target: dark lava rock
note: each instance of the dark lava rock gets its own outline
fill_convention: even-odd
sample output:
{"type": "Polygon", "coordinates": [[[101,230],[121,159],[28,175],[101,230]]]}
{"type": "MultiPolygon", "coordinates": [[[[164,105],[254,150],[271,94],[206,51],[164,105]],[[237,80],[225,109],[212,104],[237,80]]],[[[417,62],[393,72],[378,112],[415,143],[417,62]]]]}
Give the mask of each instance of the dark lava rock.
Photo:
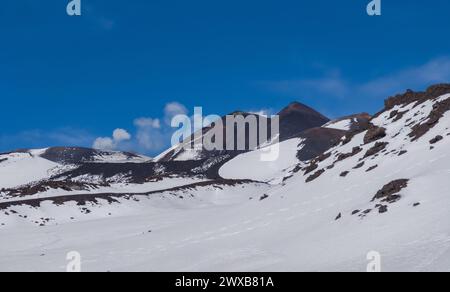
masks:
{"type": "Polygon", "coordinates": [[[373,147],[368,150],[364,156],[364,158],[365,158],[376,155],[377,154],[385,149],[388,144],[387,142],[377,142],[373,147]]]}
{"type": "Polygon", "coordinates": [[[394,122],[395,122],[401,119],[408,111],[399,112],[397,111],[392,111],[390,115],[390,119],[395,118],[391,121],[394,122]]]}
{"type": "Polygon", "coordinates": [[[419,124],[413,127],[412,131],[409,135],[409,137],[413,138],[413,142],[417,140],[423,136],[431,129],[438,124],[439,120],[443,117],[446,112],[450,110],[450,99],[447,99],[434,105],[432,111],[428,117],[428,118],[427,122],[419,124]]]}
{"type": "Polygon", "coordinates": [[[386,129],[381,127],[373,126],[372,124],[372,127],[370,127],[364,138],[364,143],[367,144],[376,141],[385,137],[386,137],[386,129]]]}
{"type": "Polygon", "coordinates": [[[443,137],[439,135],[437,136],[431,140],[430,139],[430,144],[435,144],[444,139],[443,138],[443,137]]]}
{"type": "Polygon", "coordinates": [[[388,212],[388,207],[385,205],[383,205],[379,207],[379,213],[382,214],[388,212]]]}
{"type": "Polygon", "coordinates": [[[399,195],[395,195],[397,194],[403,189],[407,187],[408,185],[409,180],[407,179],[400,179],[391,182],[387,184],[380,190],[377,193],[372,200],[373,201],[378,200],[376,199],[382,200],[382,201],[391,203],[397,201],[400,197],[399,195]]]}
{"type": "Polygon", "coordinates": [[[366,172],[369,172],[377,168],[378,166],[379,165],[375,165],[371,167],[366,170],[366,172]]]}
{"type": "Polygon", "coordinates": [[[317,163],[314,161],[312,161],[309,166],[308,166],[305,168],[304,169],[305,173],[303,174],[306,175],[317,169],[318,167],[317,163]]]}
{"type": "Polygon", "coordinates": [[[345,171],[340,174],[341,177],[346,177],[349,173],[349,171],[345,171]]]}
{"type": "Polygon", "coordinates": [[[445,94],[450,93],[450,84],[438,84],[429,87],[425,92],[415,92],[411,90],[407,90],[406,93],[397,95],[389,98],[385,101],[385,110],[389,110],[398,105],[402,105],[414,102],[419,102],[421,103],[428,100],[441,96],[445,94]]]}
{"type": "Polygon", "coordinates": [[[360,147],[354,147],[351,153],[343,153],[338,156],[337,161],[338,162],[354,156],[361,152],[363,149],[360,147]]]}
{"type": "Polygon", "coordinates": [[[264,195],[260,197],[260,201],[264,200],[270,197],[266,194],[264,194],[264,195]]]}
{"type": "Polygon", "coordinates": [[[358,169],[364,166],[365,164],[365,162],[362,162],[360,163],[354,167],[354,169],[358,169]]]}
{"type": "Polygon", "coordinates": [[[312,175],[310,176],[306,179],[306,183],[310,182],[316,179],[324,173],[325,171],[326,170],[322,169],[316,172],[312,175]]]}

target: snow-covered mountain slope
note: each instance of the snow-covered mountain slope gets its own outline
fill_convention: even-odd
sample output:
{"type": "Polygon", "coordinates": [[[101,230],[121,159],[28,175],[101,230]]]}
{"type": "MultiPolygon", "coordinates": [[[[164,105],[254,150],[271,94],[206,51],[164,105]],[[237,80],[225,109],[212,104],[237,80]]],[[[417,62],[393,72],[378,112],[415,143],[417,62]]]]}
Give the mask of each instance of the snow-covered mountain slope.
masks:
{"type": "Polygon", "coordinates": [[[103,151],[85,148],[69,147],[53,147],[53,148],[22,150],[0,154],[0,189],[7,189],[16,188],[50,179],[61,174],[78,168],[88,163],[119,164],[141,164],[152,160],[145,156],[125,152],[111,151],[103,151]]]}
{"type": "Polygon", "coordinates": [[[219,174],[222,177],[228,179],[248,179],[252,180],[276,183],[281,179],[283,179],[283,174],[285,170],[296,167],[300,162],[297,158],[298,151],[303,147],[302,143],[304,139],[298,138],[294,138],[275,145],[268,146],[257,150],[240,155],[228,162],[220,169],[219,174]],[[274,152],[278,152],[278,158],[272,161],[268,161],[262,158],[274,152]]]}
{"type": "Polygon", "coordinates": [[[56,168],[58,164],[40,157],[39,154],[44,151],[34,150],[36,151],[27,151],[4,154],[0,154],[0,189],[7,188],[11,188],[46,178],[48,177],[52,169],[56,168]]]}
{"type": "MultiPolygon", "coordinates": [[[[0,200],[0,237],[9,239],[0,241],[0,270],[65,271],[67,252],[77,251],[81,254],[83,271],[366,271],[368,252],[375,252],[381,255],[381,271],[450,271],[450,179],[450,85],[437,85],[421,93],[408,92],[388,99],[383,110],[374,116],[366,126],[354,131],[344,131],[338,142],[307,162],[297,158],[307,144],[296,139],[287,140],[279,145],[285,155],[272,170],[262,169],[259,150],[238,156],[220,168],[219,173],[236,180],[196,178],[166,190],[152,186],[155,191],[93,193],[82,191],[68,195],[39,198],[39,193],[27,201],[0,200]],[[242,180],[242,176],[262,179],[271,183],[242,180]]],[[[86,171],[76,170],[64,176],[69,181],[86,171]]],[[[100,164],[86,164],[86,168],[92,173],[100,164]]],[[[194,166],[205,171],[209,165],[204,163],[194,166]]],[[[194,162],[182,162],[192,168],[194,162]]]]}

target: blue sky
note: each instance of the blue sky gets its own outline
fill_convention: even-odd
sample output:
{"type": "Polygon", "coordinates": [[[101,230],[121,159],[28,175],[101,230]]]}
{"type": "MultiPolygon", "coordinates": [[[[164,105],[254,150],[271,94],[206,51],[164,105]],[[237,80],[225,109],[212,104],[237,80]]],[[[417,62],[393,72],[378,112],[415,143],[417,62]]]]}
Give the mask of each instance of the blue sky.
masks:
{"type": "Polygon", "coordinates": [[[211,1],[161,0],[82,0],[82,17],[68,17],[65,12],[68,0],[4,0],[0,6],[0,88],[1,108],[0,151],[23,148],[63,145],[91,146],[98,137],[103,137],[110,146],[154,155],[169,144],[170,131],[165,122],[174,112],[192,111],[194,106],[203,106],[205,113],[225,114],[235,110],[277,110],[294,100],[301,101],[332,117],[365,111],[373,113],[381,109],[385,97],[410,88],[420,90],[433,83],[450,80],[450,27],[448,23],[449,0],[420,1],[383,0],[383,17],[368,17],[365,10],[369,0],[290,0],[284,1],[244,0],[211,1]],[[113,140],[112,132],[118,128],[126,130],[131,137],[117,135],[113,140]]]}

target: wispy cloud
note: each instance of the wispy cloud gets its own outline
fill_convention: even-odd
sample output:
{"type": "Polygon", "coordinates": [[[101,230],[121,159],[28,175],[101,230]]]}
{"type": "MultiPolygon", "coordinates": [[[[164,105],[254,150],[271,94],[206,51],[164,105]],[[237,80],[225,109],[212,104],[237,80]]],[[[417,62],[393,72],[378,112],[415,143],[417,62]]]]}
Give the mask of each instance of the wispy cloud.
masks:
{"type": "Polygon", "coordinates": [[[87,131],[68,127],[52,130],[41,130],[37,129],[24,131],[14,134],[6,134],[0,135],[0,150],[4,151],[15,150],[10,147],[19,148],[38,148],[52,146],[90,146],[95,138],[92,134],[87,131]]]}
{"type": "Polygon", "coordinates": [[[99,11],[92,3],[88,3],[84,4],[83,2],[82,7],[83,13],[83,17],[87,19],[92,25],[102,30],[107,31],[113,30],[116,26],[117,25],[117,21],[111,17],[107,16],[103,13],[101,12],[97,12],[99,11]]]}
{"type": "Polygon", "coordinates": [[[317,78],[305,78],[275,81],[266,82],[266,85],[272,90],[285,94],[293,96],[302,96],[307,95],[313,98],[335,98],[339,99],[348,98],[385,98],[391,95],[405,91],[407,89],[421,90],[430,85],[435,83],[450,82],[450,57],[442,57],[430,61],[420,66],[411,68],[407,68],[389,74],[383,75],[371,80],[367,80],[361,83],[345,77],[337,70],[326,72],[321,76],[317,78]]]}
{"type": "Polygon", "coordinates": [[[410,89],[419,90],[435,83],[450,82],[450,57],[444,57],[433,60],[416,68],[410,68],[380,77],[374,80],[370,80],[358,87],[358,90],[376,97],[381,96],[387,96],[404,91],[406,89],[410,89]]]}
{"type": "Polygon", "coordinates": [[[142,117],[136,118],[133,122],[134,128],[130,131],[123,128],[117,128],[113,130],[110,136],[102,136],[98,137],[87,131],[68,127],[51,130],[28,130],[13,134],[0,134],[0,152],[14,150],[14,148],[41,148],[53,146],[69,146],[90,147],[103,150],[119,150],[143,153],[152,155],[157,154],[170,146],[171,137],[174,130],[170,125],[172,118],[177,115],[189,114],[187,108],[182,104],[178,102],[171,102],[166,104],[160,117],[142,117]]]}
{"type": "Polygon", "coordinates": [[[116,25],[116,21],[112,19],[103,16],[101,16],[97,18],[96,17],[95,21],[102,29],[107,30],[113,30],[116,25]]]}

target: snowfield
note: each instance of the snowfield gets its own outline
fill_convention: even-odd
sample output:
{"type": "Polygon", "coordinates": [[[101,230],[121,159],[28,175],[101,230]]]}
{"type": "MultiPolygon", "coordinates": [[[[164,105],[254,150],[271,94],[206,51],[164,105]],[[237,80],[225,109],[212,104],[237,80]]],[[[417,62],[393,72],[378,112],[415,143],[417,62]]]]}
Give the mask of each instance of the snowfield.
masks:
{"type": "Polygon", "coordinates": [[[0,178],[0,189],[14,187],[22,185],[48,177],[51,170],[59,165],[58,164],[42,158],[32,153],[16,153],[0,155],[0,178]]]}
{"type": "Polygon", "coordinates": [[[257,150],[240,155],[227,163],[221,168],[219,173],[223,178],[232,179],[247,179],[266,182],[271,181],[278,181],[280,176],[283,178],[283,172],[288,168],[296,166],[299,162],[296,157],[297,153],[302,147],[301,145],[303,140],[304,139],[294,138],[275,145],[268,146],[257,150]],[[269,153],[275,153],[275,151],[279,151],[279,158],[273,161],[263,161],[262,157],[263,157],[269,153]]]}
{"type": "MultiPolygon", "coordinates": [[[[302,146],[302,139],[291,139],[280,143],[281,157],[275,162],[261,162],[259,150],[240,155],[224,164],[219,171],[223,179],[176,178],[133,186],[115,186],[98,194],[87,192],[66,193],[53,190],[52,197],[28,203],[0,199],[0,271],[66,271],[66,254],[74,250],[81,254],[82,271],[350,271],[365,272],[369,263],[367,256],[372,251],[380,254],[382,271],[450,271],[450,113],[448,109],[441,115],[435,112],[449,103],[450,93],[424,102],[413,101],[393,106],[372,119],[368,129],[348,136],[321,156],[307,162],[300,162],[296,155],[302,146]]],[[[27,183],[27,179],[10,182],[10,177],[20,170],[7,159],[0,167],[10,170],[0,173],[2,184],[27,183]]],[[[17,160],[38,162],[38,171],[33,168],[32,181],[45,174],[53,165],[30,157],[17,160]]]]}
{"type": "Polygon", "coordinates": [[[350,130],[351,126],[354,121],[354,119],[345,119],[343,120],[330,122],[323,126],[324,128],[328,128],[340,130],[350,130]]]}

